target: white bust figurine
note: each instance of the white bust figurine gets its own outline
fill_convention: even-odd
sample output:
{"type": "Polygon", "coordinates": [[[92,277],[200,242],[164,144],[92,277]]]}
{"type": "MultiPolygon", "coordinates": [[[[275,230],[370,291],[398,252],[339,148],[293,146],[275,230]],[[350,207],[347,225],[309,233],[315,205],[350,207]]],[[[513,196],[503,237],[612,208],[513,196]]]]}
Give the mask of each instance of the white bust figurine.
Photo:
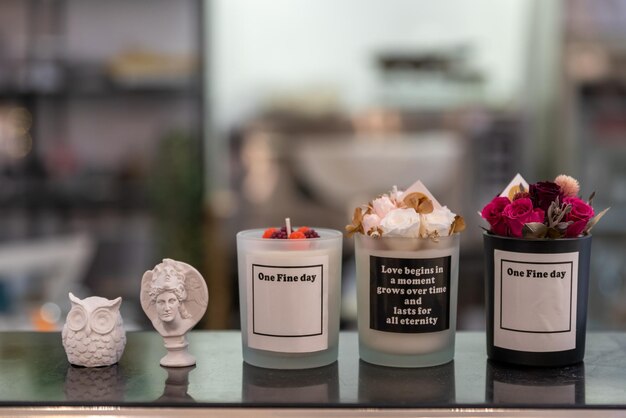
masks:
{"type": "Polygon", "coordinates": [[[195,358],[187,351],[188,342],[185,335],[203,316],[208,305],[208,291],[205,281],[198,271],[188,264],[170,259],[165,259],[152,270],[146,271],[142,278],[141,289],[141,304],[144,311],[151,321],[154,327],[164,339],[165,348],[169,351],[167,355],[161,359],[160,364],[167,367],[186,367],[196,364],[195,358]]]}

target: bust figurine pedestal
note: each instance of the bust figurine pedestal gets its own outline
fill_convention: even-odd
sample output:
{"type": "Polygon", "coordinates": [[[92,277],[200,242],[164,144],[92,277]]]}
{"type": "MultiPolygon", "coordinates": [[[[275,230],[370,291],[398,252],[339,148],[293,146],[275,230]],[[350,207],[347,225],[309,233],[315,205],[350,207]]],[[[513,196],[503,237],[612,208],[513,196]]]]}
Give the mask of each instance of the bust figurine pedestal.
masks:
{"type": "Polygon", "coordinates": [[[186,367],[196,365],[196,359],[188,351],[188,342],[185,335],[181,336],[163,337],[164,341],[164,345],[168,352],[160,361],[160,365],[166,367],[186,367]]]}

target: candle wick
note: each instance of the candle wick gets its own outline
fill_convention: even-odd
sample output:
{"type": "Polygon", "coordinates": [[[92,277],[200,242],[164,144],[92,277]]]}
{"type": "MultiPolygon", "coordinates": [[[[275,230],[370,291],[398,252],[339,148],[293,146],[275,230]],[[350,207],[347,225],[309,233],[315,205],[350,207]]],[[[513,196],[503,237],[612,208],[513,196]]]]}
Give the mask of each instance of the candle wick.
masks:
{"type": "Polygon", "coordinates": [[[291,231],[292,233],[290,218],[285,218],[285,222],[286,226],[287,236],[291,235],[291,231]]]}

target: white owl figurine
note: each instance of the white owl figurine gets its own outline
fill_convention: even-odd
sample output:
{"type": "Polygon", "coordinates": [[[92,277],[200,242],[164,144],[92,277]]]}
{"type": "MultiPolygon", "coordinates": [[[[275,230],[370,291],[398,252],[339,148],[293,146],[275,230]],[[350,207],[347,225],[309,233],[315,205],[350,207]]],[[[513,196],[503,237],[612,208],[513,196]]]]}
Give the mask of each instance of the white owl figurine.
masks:
{"type": "Polygon", "coordinates": [[[62,332],[62,340],[69,362],[74,365],[88,367],[97,367],[113,365],[119,361],[123,353],[126,343],[126,337],[122,319],[119,309],[122,301],[121,296],[112,301],[101,297],[89,297],[82,300],[69,293],[69,297],[72,307],[68,314],[62,332]]]}

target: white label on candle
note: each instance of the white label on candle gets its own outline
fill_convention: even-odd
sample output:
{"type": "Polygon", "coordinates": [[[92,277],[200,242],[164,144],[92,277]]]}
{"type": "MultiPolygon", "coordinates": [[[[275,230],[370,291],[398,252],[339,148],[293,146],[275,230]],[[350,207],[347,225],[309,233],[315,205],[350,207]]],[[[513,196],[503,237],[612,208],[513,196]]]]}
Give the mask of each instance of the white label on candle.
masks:
{"type": "Polygon", "coordinates": [[[578,253],[539,254],[535,253],[522,253],[494,250],[494,346],[518,351],[541,352],[552,352],[570,350],[576,348],[576,325],[578,273],[578,253]]]}
{"type": "Polygon", "coordinates": [[[328,348],[328,276],[329,272],[327,255],[307,256],[295,251],[292,255],[263,254],[259,253],[247,255],[248,333],[248,347],[277,352],[304,353],[324,350],[328,348]]]}

